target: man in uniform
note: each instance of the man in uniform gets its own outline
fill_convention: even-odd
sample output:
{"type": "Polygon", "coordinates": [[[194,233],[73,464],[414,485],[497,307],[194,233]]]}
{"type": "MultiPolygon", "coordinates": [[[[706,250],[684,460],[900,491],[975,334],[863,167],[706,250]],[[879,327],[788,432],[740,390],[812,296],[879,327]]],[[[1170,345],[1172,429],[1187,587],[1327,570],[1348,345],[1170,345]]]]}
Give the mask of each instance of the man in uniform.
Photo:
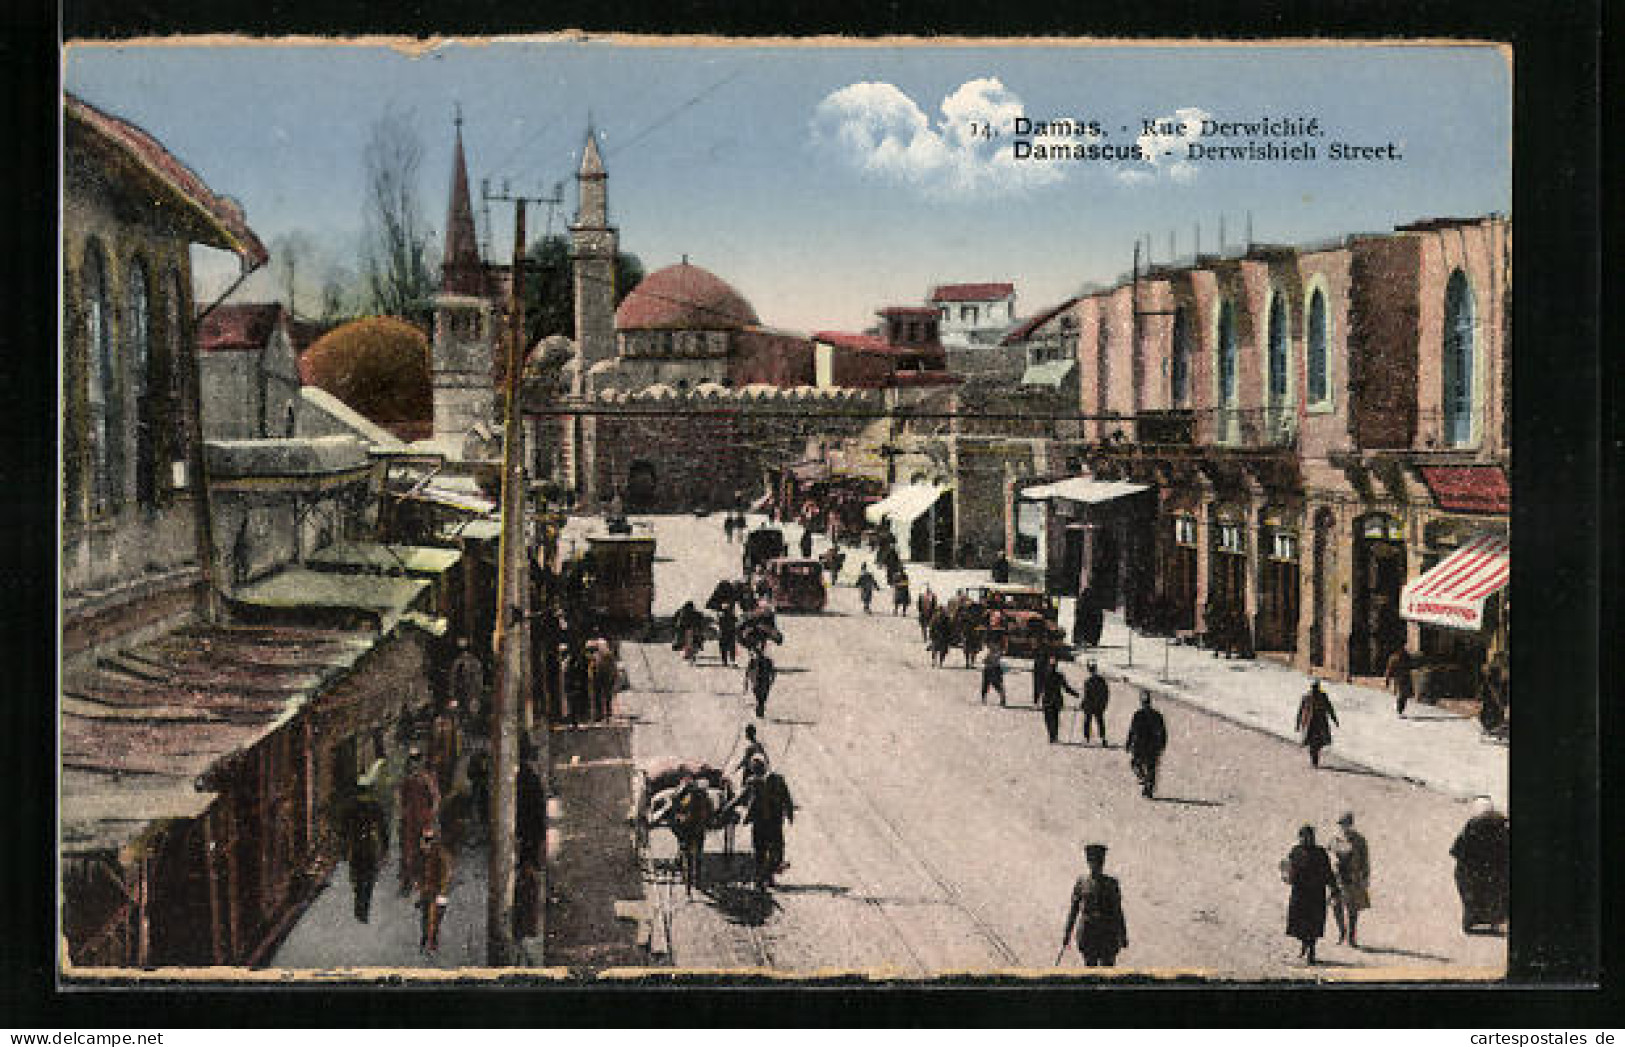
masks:
{"type": "Polygon", "coordinates": [[[1063,692],[1078,697],[1078,692],[1067,682],[1058,665],[1052,661],[1044,676],[1043,687],[1042,709],[1049,741],[1052,745],[1058,741],[1060,718],[1064,703],[1063,692]]]}
{"type": "Polygon", "coordinates": [[[1109,701],[1109,686],[1099,672],[1096,662],[1090,661],[1087,666],[1089,675],[1085,683],[1081,705],[1083,716],[1083,737],[1086,742],[1091,739],[1091,725],[1098,725],[1102,747],[1108,746],[1104,721],[1104,714],[1109,701]]]}
{"type": "Polygon", "coordinates": [[[1154,793],[1159,762],[1167,740],[1166,726],[1161,713],[1153,708],[1151,694],[1146,690],[1141,694],[1140,707],[1133,715],[1125,745],[1130,755],[1131,766],[1140,783],[1143,797],[1151,797],[1154,793]]]}
{"type": "Polygon", "coordinates": [[[1074,887],[1062,945],[1062,954],[1071,939],[1074,925],[1077,929],[1076,944],[1086,964],[1092,967],[1115,965],[1117,953],[1129,946],[1118,881],[1102,872],[1107,847],[1101,844],[1089,844],[1084,848],[1088,872],[1077,880],[1074,887]]]}

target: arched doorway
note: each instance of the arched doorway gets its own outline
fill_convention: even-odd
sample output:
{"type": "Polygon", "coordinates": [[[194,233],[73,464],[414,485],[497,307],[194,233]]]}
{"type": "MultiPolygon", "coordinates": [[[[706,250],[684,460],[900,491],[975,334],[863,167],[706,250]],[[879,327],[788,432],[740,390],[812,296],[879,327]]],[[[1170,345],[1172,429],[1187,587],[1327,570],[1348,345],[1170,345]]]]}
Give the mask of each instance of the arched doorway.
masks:
{"type": "Polygon", "coordinates": [[[1235,636],[1247,629],[1246,609],[1247,563],[1246,512],[1236,505],[1220,504],[1212,507],[1209,531],[1209,564],[1207,594],[1204,610],[1205,628],[1210,633],[1235,636]]]}
{"type": "Polygon", "coordinates": [[[649,512],[656,506],[658,480],[655,466],[649,461],[640,459],[632,462],[628,474],[625,501],[626,510],[630,512],[649,512]]]}
{"type": "Polygon", "coordinates": [[[1405,639],[1405,624],[1399,613],[1400,593],[1406,579],[1407,558],[1402,524],[1393,517],[1382,513],[1372,513],[1356,521],[1353,606],[1354,618],[1350,644],[1350,672],[1355,675],[1379,675],[1383,670],[1387,655],[1405,639]]]}
{"type": "Polygon", "coordinates": [[[1169,517],[1169,533],[1164,573],[1165,589],[1170,628],[1177,631],[1194,629],[1197,591],[1197,520],[1193,512],[1179,511],[1169,517]]]}

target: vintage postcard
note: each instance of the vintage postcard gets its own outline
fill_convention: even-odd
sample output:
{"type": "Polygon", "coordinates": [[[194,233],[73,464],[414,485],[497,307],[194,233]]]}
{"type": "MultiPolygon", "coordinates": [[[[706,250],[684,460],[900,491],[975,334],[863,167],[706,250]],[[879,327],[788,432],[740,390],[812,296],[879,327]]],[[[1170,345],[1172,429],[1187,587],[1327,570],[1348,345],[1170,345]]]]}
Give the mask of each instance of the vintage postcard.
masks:
{"type": "Polygon", "coordinates": [[[66,43],[62,103],[58,962],[63,981],[495,980],[610,984],[814,980],[1501,982],[1508,970],[1509,868],[1512,52],[1499,43],[684,39],[574,35],[502,39],[164,39],[66,43]]]}

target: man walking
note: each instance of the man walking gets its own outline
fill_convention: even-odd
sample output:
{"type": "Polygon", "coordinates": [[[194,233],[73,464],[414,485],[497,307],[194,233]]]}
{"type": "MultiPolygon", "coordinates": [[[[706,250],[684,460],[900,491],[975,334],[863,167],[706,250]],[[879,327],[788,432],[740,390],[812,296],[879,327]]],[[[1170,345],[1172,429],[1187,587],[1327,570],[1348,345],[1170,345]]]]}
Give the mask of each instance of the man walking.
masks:
{"type": "Polygon", "coordinates": [[[755,861],[755,882],[758,889],[763,890],[772,884],[775,876],[784,866],[784,824],[794,820],[795,806],[785,780],[778,772],[768,772],[765,759],[758,757],[752,760],[745,790],[733,803],[746,809],[744,821],[752,826],[752,844],[755,861]]]}
{"type": "Polygon", "coordinates": [[[420,950],[432,954],[438,951],[440,929],[447,904],[451,878],[451,857],[434,827],[429,827],[421,834],[421,845],[423,873],[418,888],[418,906],[421,915],[420,936],[420,950]]]}
{"type": "Polygon", "coordinates": [[[477,655],[472,652],[468,639],[464,637],[457,640],[459,652],[448,671],[448,698],[457,704],[479,723],[485,713],[485,692],[484,667],[477,655]]]}
{"type": "Polygon", "coordinates": [[[1314,679],[1310,689],[1302,698],[1297,715],[1297,727],[1302,735],[1302,744],[1309,749],[1312,767],[1319,768],[1320,752],[1332,741],[1331,724],[1338,723],[1336,714],[1318,679],[1314,679]]]}
{"type": "Polygon", "coordinates": [[[731,602],[724,604],[718,615],[718,639],[719,655],[724,666],[734,666],[737,660],[737,649],[738,617],[731,602]]]}
{"type": "Polygon", "coordinates": [[[1141,694],[1140,705],[1132,718],[1125,746],[1130,755],[1131,766],[1140,783],[1143,796],[1148,798],[1154,795],[1160,758],[1168,739],[1163,715],[1152,706],[1152,696],[1148,691],[1141,694]]]}
{"type": "Polygon", "coordinates": [[[929,631],[932,619],[939,608],[939,601],[928,581],[919,596],[917,602],[917,610],[923,642],[929,642],[929,631]]]}
{"type": "Polygon", "coordinates": [[[864,613],[870,615],[872,601],[874,594],[879,587],[876,579],[870,572],[868,564],[864,564],[856,584],[859,591],[864,613]]]}
{"type": "Polygon", "coordinates": [[[1412,675],[1413,661],[1406,647],[1401,643],[1394,650],[1387,663],[1385,671],[1385,681],[1395,694],[1397,715],[1403,717],[1407,706],[1413,696],[1413,684],[1412,675]]]}
{"type": "Polygon", "coordinates": [[[928,626],[930,650],[933,666],[943,668],[948,651],[952,645],[952,620],[945,608],[938,608],[933,615],[928,626]]]}
{"type": "Polygon", "coordinates": [[[440,792],[443,797],[455,792],[461,754],[460,705],[453,699],[434,718],[431,727],[429,756],[440,792]]]}
{"type": "Polygon", "coordinates": [[[804,523],[799,542],[799,546],[802,558],[811,558],[814,544],[813,534],[810,526],[804,523]]]}
{"type": "Polygon", "coordinates": [[[441,797],[434,774],[425,764],[421,750],[414,746],[408,753],[407,772],[399,788],[399,807],[401,826],[401,845],[399,879],[401,894],[406,894],[420,882],[422,874],[422,841],[425,830],[433,828],[438,817],[441,797]]]}
{"type": "Polygon", "coordinates": [[[753,655],[746,669],[747,682],[755,698],[756,709],[755,714],[758,720],[765,715],[765,706],[777,674],[776,666],[764,650],[753,655]]]}
{"type": "Polygon", "coordinates": [[[730,769],[736,769],[741,773],[742,784],[748,784],[750,769],[755,762],[759,760],[767,767],[770,763],[764,745],[759,741],[755,725],[747,724],[744,728],[745,743],[741,757],[730,769]]]}
{"type": "Polygon", "coordinates": [[[1091,967],[1114,966],[1118,952],[1128,947],[1126,924],[1122,910],[1120,889],[1118,881],[1102,872],[1107,846],[1100,844],[1089,844],[1084,848],[1088,871],[1075,882],[1062,945],[1063,954],[1076,926],[1077,930],[1076,944],[1086,964],[1091,967]]]}
{"type": "Polygon", "coordinates": [[[1041,703],[1046,690],[1046,680],[1048,675],[1054,668],[1056,661],[1055,653],[1046,642],[1040,641],[1034,652],[1032,660],[1032,683],[1033,703],[1036,705],[1041,703]]]}
{"type": "Polygon", "coordinates": [[[354,916],[360,922],[369,923],[371,900],[380,865],[388,848],[388,819],[371,786],[366,780],[357,782],[357,792],[346,809],[343,833],[347,861],[354,894],[354,916]]]}
{"type": "Polygon", "coordinates": [[[1328,845],[1338,886],[1334,899],[1334,914],[1339,932],[1339,945],[1346,941],[1353,948],[1359,948],[1357,925],[1360,912],[1370,907],[1369,887],[1371,876],[1370,852],[1366,838],[1354,828],[1354,814],[1346,811],[1338,820],[1339,830],[1328,845]]]}
{"type": "Polygon", "coordinates": [[[910,606],[910,582],[906,572],[899,572],[892,581],[893,593],[893,614],[906,617],[910,606]]]}
{"type": "Polygon", "coordinates": [[[1002,708],[1008,704],[1004,685],[1003,652],[1003,641],[999,638],[990,638],[988,648],[983,658],[981,688],[981,702],[986,704],[989,689],[997,690],[999,698],[999,704],[1002,708]]]}
{"type": "Polygon", "coordinates": [[[1104,721],[1104,713],[1109,702],[1109,688],[1107,683],[1098,671],[1097,664],[1091,660],[1087,666],[1089,675],[1085,683],[1081,706],[1083,714],[1083,734],[1085,742],[1091,740],[1091,724],[1098,725],[1102,747],[1108,746],[1104,721]]]}
{"type": "Polygon", "coordinates": [[[1042,701],[1042,709],[1049,742],[1054,745],[1059,739],[1059,728],[1061,713],[1064,706],[1063,692],[1078,698],[1078,692],[1067,682],[1058,665],[1052,663],[1044,678],[1044,691],[1042,701]]]}

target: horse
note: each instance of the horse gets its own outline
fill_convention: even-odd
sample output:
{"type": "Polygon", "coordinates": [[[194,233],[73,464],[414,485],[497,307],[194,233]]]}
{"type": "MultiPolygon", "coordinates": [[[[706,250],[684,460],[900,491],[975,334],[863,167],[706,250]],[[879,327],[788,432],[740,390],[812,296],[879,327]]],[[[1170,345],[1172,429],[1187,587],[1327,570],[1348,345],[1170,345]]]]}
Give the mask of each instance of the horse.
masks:
{"type": "Polygon", "coordinates": [[[682,792],[672,804],[668,824],[678,843],[680,868],[687,893],[691,896],[695,886],[700,885],[705,838],[716,812],[716,806],[708,790],[701,787],[693,787],[682,792]]]}

